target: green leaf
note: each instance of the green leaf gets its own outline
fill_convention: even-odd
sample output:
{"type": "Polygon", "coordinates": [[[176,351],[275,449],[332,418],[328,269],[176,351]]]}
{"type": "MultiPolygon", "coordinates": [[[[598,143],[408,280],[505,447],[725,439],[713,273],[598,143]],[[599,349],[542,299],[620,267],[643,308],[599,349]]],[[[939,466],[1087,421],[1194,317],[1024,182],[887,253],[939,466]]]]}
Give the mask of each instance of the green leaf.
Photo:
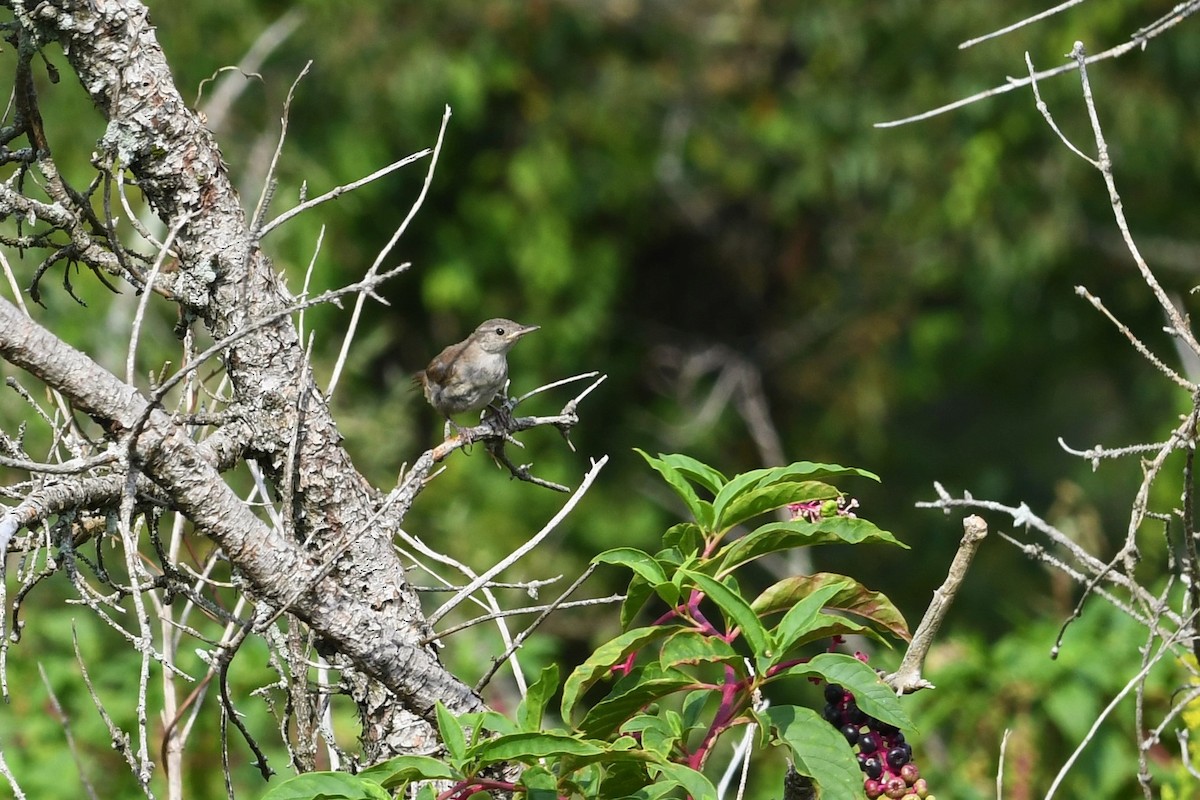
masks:
{"type": "Polygon", "coordinates": [[[651,642],[669,635],[675,628],[660,625],[632,629],[601,645],[585,662],[575,669],[564,684],[561,706],[562,718],[569,723],[576,704],[584,693],[597,681],[608,674],[613,666],[622,662],[632,653],[640,649],[651,642]]]}
{"type": "Polygon", "coordinates": [[[371,767],[358,774],[358,777],[375,782],[386,788],[391,789],[415,780],[449,780],[461,777],[443,761],[429,756],[404,755],[392,758],[371,767]]]}
{"type": "Polygon", "coordinates": [[[725,663],[741,661],[741,657],[724,639],[714,636],[708,636],[692,630],[679,630],[666,639],[660,651],[659,662],[664,670],[683,665],[693,665],[702,663],[721,662],[725,663]]]}
{"type": "Polygon", "coordinates": [[[784,482],[753,488],[746,492],[728,505],[717,519],[715,526],[719,531],[725,531],[752,518],[792,503],[836,499],[842,494],[838,489],[826,483],[815,481],[804,481],[800,482],[784,482]]]}
{"type": "Polygon", "coordinates": [[[692,800],[716,800],[717,796],[716,790],[706,776],[699,772],[684,765],[669,762],[650,765],[650,771],[658,773],[658,780],[672,783],[683,788],[692,800]]]}
{"type": "Polygon", "coordinates": [[[647,601],[654,593],[654,588],[639,575],[635,574],[632,579],[627,590],[625,599],[622,603],[619,616],[621,628],[624,630],[628,628],[647,601]]]}
{"type": "MultiPolygon", "coordinates": [[[[806,481],[813,481],[842,476],[859,476],[879,481],[878,476],[865,470],[838,465],[801,461],[781,467],[753,470],[736,476],[724,486],[713,501],[714,513],[714,529],[723,532],[737,523],[756,515],[747,511],[747,507],[763,500],[754,501],[751,496],[766,497],[770,494],[754,495],[755,491],[781,483],[795,484],[806,481]]],[[[762,510],[780,507],[781,503],[762,510]]]]}
{"type": "Polygon", "coordinates": [[[628,547],[618,547],[603,552],[592,558],[592,563],[603,563],[621,565],[630,569],[653,585],[667,581],[667,577],[661,565],[649,554],[636,548],[628,547]]]}
{"type": "Polygon", "coordinates": [[[531,763],[540,759],[567,756],[590,757],[603,755],[609,752],[605,746],[565,734],[547,732],[527,731],[500,736],[482,741],[471,750],[471,756],[481,765],[512,761],[531,763]]]}
{"type": "Polygon", "coordinates": [[[654,469],[658,472],[683,500],[696,522],[706,530],[712,529],[713,513],[712,504],[700,499],[695,490],[682,472],[665,461],[651,456],[643,450],[634,448],[647,462],[654,469]]]}
{"type": "Polygon", "coordinates": [[[827,682],[839,684],[853,693],[858,707],[867,714],[904,730],[912,731],[915,727],[902,708],[896,695],[882,680],[871,667],[852,656],[838,653],[823,653],[813,658],[806,664],[789,669],[788,674],[820,674],[827,682]]]}
{"type": "Polygon", "coordinates": [[[661,760],[661,756],[638,746],[632,737],[622,736],[598,754],[586,756],[577,756],[567,755],[560,758],[558,773],[564,776],[594,764],[601,764],[606,770],[617,764],[634,764],[643,765],[661,760]]]}
{"type": "Polygon", "coordinates": [[[905,641],[912,639],[902,614],[886,596],[879,592],[874,592],[848,577],[832,573],[817,573],[812,575],[793,576],[780,581],[765,590],[751,604],[756,613],[762,616],[791,608],[812,593],[825,586],[837,584],[845,587],[826,603],[825,607],[842,611],[866,619],[874,625],[905,641]]]}
{"type": "Polygon", "coordinates": [[[318,797],[329,800],[390,800],[391,794],[376,782],[343,772],[309,772],[288,779],[277,785],[263,795],[262,800],[313,800],[318,797]]]}
{"type": "Polygon", "coordinates": [[[799,478],[806,480],[823,480],[831,478],[850,476],[865,477],[878,483],[882,481],[879,476],[869,471],[858,468],[824,463],[804,461],[798,461],[786,466],[769,469],[768,474],[757,485],[762,486],[782,481],[794,481],[799,478]]]}
{"type": "Polygon", "coordinates": [[[672,671],[659,677],[644,678],[630,685],[627,690],[612,694],[595,704],[585,715],[577,728],[585,735],[598,738],[608,736],[634,715],[651,703],[696,683],[695,679],[683,673],[672,671]]]}
{"type": "Polygon", "coordinates": [[[770,639],[757,616],[743,597],[715,579],[696,571],[686,569],[685,575],[719,607],[726,618],[727,622],[737,626],[749,645],[756,659],[768,656],[770,649],[770,639]]]}
{"type": "Polygon", "coordinates": [[[867,520],[855,517],[837,516],[813,522],[798,520],[766,524],[722,549],[717,556],[722,560],[717,575],[724,575],[739,566],[771,553],[801,547],[832,543],[856,544],[870,542],[879,542],[897,545],[908,548],[891,534],[882,530],[867,520]]]}
{"type": "Polygon", "coordinates": [[[772,666],[780,661],[814,625],[827,601],[841,591],[845,584],[833,584],[819,589],[809,595],[790,609],[772,632],[772,637],[774,644],[774,653],[767,666],[772,666]]]}
{"type": "Polygon", "coordinates": [[[685,736],[696,730],[707,727],[706,720],[708,716],[705,712],[715,705],[715,701],[719,699],[719,691],[709,688],[692,691],[685,695],[680,708],[681,722],[685,736]]]}
{"type": "Polygon", "coordinates": [[[677,788],[669,782],[655,782],[636,791],[627,795],[623,800],[658,800],[673,791],[677,788]]]}
{"type": "Polygon", "coordinates": [[[694,555],[700,552],[704,546],[703,534],[699,526],[690,522],[675,524],[664,533],[662,540],[664,546],[676,550],[681,554],[694,555]]]}
{"type": "MultiPolygon", "coordinates": [[[[489,710],[482,712],[477,712],[470,717],[478,717],[470,723],[465,723],[463,727],[470,727],[481,728],[499,734],[514,733],[518,731],[518,726],[506,716],[495,711],[489,710]]],[[[468,715],[460,715],[459,720],[463,721],[468,715]]]]}
{"type": "Polygon", "coordinates": [[[713,506],[714,529],[718,529],[717,522],[722,519],[726,508],[745,493],[757,486],[760,480],[772,471],[768,469],[755,469],[735,476],[721,488],[714,499],[713,506]]]}
{"type": "Polygon", "coordinates": [[[682,739],[682,729],[678,722],[678,714],[673,718],[667,718],[645,714],[640,714],[629,719],[620,727],[620,731],[626,734],[639,733],[642,748],[658,755],[663,760],[667,760],[682,739]]]}
{"type": "Polygon", "coordinates": [[[888,641],[884,639],[882,635],[874,629],[844,617],[821,613],[809,629],[793,643],[793,648],[816,641],[826,640],[836,635],[846,636],[851,635],[861,635],[888,645],[888,641]]]}
{"type": "Polygon", "coordinates": [[[555,776],[544,767],[537,765],[526,767],[522,773],[518,785],[525,786],[526,796],[530,800],[556,800],[559,794],[557,780],[555,776]]]}
{"type": "Polygon", "coordinates": [[[659,454],[662,460],[682,473],[690,479],[708,489],[715,496],[727,481],[724,475],[715,469],[689,456],[678,454],[659,454]]]}
{"type": "Polygon", "coordinates": [[[536,731],[541,729],[541,722],[546,708],[558,687],[559,679],[559,667],[557,663],[552,663],[543,668],[537,680],[528,687],[525,698],[519,704],[516,715],[518,724],[522,731],[536,731]]]}
{"type": "Polygon", "coordinates": [[[462,725],[439,699],[435,707],[436,720],[442,742],[446,748],[449,760],[452,765],[457,766],[462,764],[466,751],[466,742],[462,725]]]}
{"type": "Polygon", "coordinates": [[[821,800],[864,800],[863,777],[850,747],[840,732],[811,709],[793,706],[775,706],[758,715],[761,723],[776,733],[781,741],[790,748],[796,771],[813,778],[819,786],[821,800]]]}
{"type": "Polygon", "coordinates": [[[649,762],[618,762],[611,765],[605,765],[602,784],[591,792],[582,796],[586,798],[627,798],[653,784],[648,771],[649,762]]]}

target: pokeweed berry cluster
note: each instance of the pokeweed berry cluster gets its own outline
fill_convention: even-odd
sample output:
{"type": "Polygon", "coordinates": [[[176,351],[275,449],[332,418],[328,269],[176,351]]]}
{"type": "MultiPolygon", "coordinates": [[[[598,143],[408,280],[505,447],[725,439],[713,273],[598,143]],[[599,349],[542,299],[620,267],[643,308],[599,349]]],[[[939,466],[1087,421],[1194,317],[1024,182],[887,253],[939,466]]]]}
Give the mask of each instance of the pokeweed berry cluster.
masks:
{"type": "Polygon", "coordinates": [[[925,779],[920,777],[919,771],[912,759],[912,747],[905,740],[904,734],[896,727],[869,716],[858,707],[853,694],[837,684],[827,684],[824,691],[826,702],[823,713],[825,719],[839,729],[850,745],[858,748],[857,761],[864,774],[864,787],[866,795],[871,800],[882,797],[898,800],[934,800],[925,779]]]}

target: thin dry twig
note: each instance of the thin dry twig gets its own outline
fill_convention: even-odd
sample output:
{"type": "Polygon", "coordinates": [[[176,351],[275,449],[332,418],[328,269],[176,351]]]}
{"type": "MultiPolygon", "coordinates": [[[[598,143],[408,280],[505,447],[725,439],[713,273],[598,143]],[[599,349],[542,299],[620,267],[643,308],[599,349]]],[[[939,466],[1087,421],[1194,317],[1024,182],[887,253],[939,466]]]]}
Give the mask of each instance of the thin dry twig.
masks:
{"type": "Polygon", "coordinates": [[[1052,800],[1061,784],[1086,747],[1094,738],[1101,725],[1129,693],[1143,681],[1153,667],[1166,655],[1173,652],[1173,645],[1177,643],[1194,622],[1200,610],[1196,610],[1189,616],[1186,627],[1162,642],[1157,652],[1149,659],[1138,673],[1131,678],[1103,710],[1099,713],[1085,736],[1060,769],[1048,789],[1045,800],[1052,800]]]}
{"type": "Polygon", "coordinates": [[[71,729],[70,720],[62,707],[46,673],[43,665],[39,661],[38,666],[39,674],[46,689],[52,707],[59,723],[62,728],[68,747],[87,796],[93,800],[98,800],[98,796],[91,782],[88,778],[86,769],[82,760],[71,729]]]}
{"type": "Polygon", "coordinates": [[[935,637],[964,579],[976,552],[988,533],[987,524],[980,516],[972,515],[963,520],[964,534],[944,582],[935,592],[931,601],[896,672],[887,676],[884,681],[900,696],[920,689],[933,688],[933,684],[921,677],[922,666],[935,637]]]}
{"type": "Polygon", "coordinates": [[[567,598],[577,590],[597,568],[598,564],[591,564],[554,602],[545,607],[531,625],[521,632],[502,655],[492,658],[492,665],[486,673],[478,680],[474,688],[476,692],[480,692],[487,685],[503,663],[513,656],[529,636],[556,610],[573,605],[593,605],[603,602],[614,602],[613,598],[606,598],[599,601],[580,601],[576,603],[568,603],[567,598]]]}
{"type": "MultiPolygon", "coordinates": [[[[130,744],[130,737],[115,724],[99,697],[91,680],[79,648],[77,633],[72,625],[72,636],[74,651],[86,688],[97,710],[109,731],[112,747],[124,757],[128,766],[135,777],[142,776],[138,764],[134,757],[130,744]]],[[[150,789],[148,782],[139,780],[139,785],[145,795],[153,800],[153,795],[150,789]]]]}
{"type": "MultiPolygon", "coordinates": [[[[380,251],[367,273],[368,278],[374,275],[405,231],[422,205],[429,190],[440,154],[451,113],[450,107],[446,106],[423,185],[417,197],[406,215],[389,240],[380,251]]],[[[365,298],[360,296],[356,302],[348,328],[326,392],[327,398],[332,396],[338,382],[352,343],[365,298]]]]}
{"type": "Polygon", "coordinates": [[[526,542],[470,583],[461,591],[446,601],[427,618],[429,624],[434,625],[469,596],[536,547],[550,534],[584,496],[601,469],[608,463],[608,456],[603,456],[597,461],[593,461],[592,465],[579,487],[563,506],[543,528],[526,542]]]}
{"type": "Polygon", "coordinates": [[[1056,6],[1042,11],[999,29],[963,42],[958,45],[959,49],[967,49],[982,42],[1005,35],[1026,26],[1055,15],[1074,6],[1081,4],[1087,0],[1067,0],[1056,6]]]}
{"type": "MultiPolygon", "coordinates": [[[[1179,4],[1170,12],[1138,32],[1128,41],[1086,58],[1086,64],[1092,64],[1106,60],[1120,57],[1136,49],[1144,49],[1152,39],[1160,35],[1200,10],[1200,0],[1190,0],[1179,4]]],[[[1030,78],[1009,78],[1005,83],[927,111],[896,120],[875,123],[875,128],[890,128],[928,119],[967,106],[985,99],[1025,87],[1031,83],[1030,78]]],[[[1036,73],[1036,79],[1042,80],[1064,74],[1077,68],[1073,65],[1064,65],[1036,73]]]]}

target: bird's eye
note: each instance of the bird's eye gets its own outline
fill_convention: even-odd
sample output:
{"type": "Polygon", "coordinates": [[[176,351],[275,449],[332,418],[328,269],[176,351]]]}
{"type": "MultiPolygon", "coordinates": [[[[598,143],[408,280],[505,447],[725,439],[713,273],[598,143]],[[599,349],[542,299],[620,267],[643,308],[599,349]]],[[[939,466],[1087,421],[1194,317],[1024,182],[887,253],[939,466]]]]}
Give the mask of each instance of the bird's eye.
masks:
{"type": "Polygon", "coordinates": [[[498,337],[499,336],[503,337],[505,334],[505,329],[501,327],[499,327],[495,329],[495,332],[498,337]]]}

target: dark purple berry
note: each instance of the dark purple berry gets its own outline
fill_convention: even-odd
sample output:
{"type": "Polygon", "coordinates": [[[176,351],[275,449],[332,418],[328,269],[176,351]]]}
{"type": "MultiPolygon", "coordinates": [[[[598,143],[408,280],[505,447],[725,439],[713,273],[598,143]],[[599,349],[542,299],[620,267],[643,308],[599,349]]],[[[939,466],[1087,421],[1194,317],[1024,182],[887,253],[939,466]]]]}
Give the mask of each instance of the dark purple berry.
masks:
{"type": "Polygon", "coordinates": [[[861,771],[866,771],[866,762],[869,757],[866,753],[860,753],[856,755],[856,760],[861,771]]]}
{"type": "Polygon", "coordinates": [[[867,722],[868,716],[852,701],[846,705],[845,712],[846,718],[851,721],[861,725],[867,722]]]}
{"type": "Polygon", "coordinates": [[[886,758],[888,766],[895,770],[899,769],[909,761],[909,754],[904,747],[894,747],[888,750],[886,758]]]}
{"type": "Polygon", "coordinates": [[[876,756],[869,756],[863,763],[863,769],[869,778],[877,780],[883,775],[883,765],[880,759],[876,756]]]}
{"type": "Polygon", "coordinates": [[[838,703],[844,698],[844,689],[839,685],[830,683],[826,685],[824,692],[825,699],[832,704],[838,703]]]}
{"type": "Polygon", "coordinates": [[[859,726],[853,723],[847,723],[840,728],[841,732],[846,738],[849,744],[853,745],[858,742],[860,734],[859,726]]]}
{"type": "Polygon", "coordinates": [[[841,715],[839,709],[834,704],[830,703],[825,705],[823,712],[824,719],[832,724],[836,724],[840,718],[841,715]]]}
{"type": "Polygon", "coordinates": [[[897,746],[905,744],[905,738],[903,732],[898,731],[890,737],[890,742],[893,746],[897,746]]]}
{"type": "Polygon", "coordinates": [[[878,734],[870,730],[859,738],[858,744],[862,753],[873,753],[880,749],[881,745],[881,740],[878,734]]]}

